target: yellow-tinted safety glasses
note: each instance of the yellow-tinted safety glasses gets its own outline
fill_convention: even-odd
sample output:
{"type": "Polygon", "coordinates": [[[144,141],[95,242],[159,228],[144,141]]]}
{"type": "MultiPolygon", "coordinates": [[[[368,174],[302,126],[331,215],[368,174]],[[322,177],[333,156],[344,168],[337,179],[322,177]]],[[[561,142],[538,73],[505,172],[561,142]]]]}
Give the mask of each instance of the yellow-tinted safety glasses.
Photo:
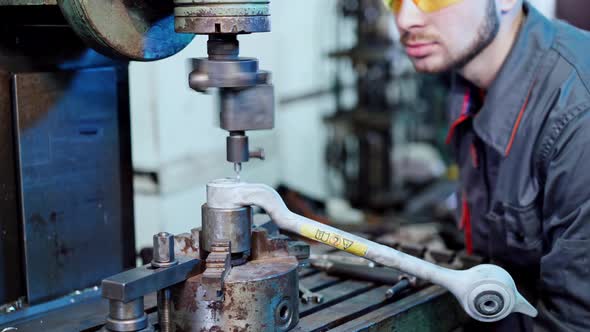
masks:
{"type": "MultiPolygon", "coordinates": [[[[418,8],[424,12],[428,13],[437,11],[454,4],[464,0],[412,0],[418,8]]],[[[383,0],[387,7],[391,9],[394,13],[398,13],[401,8],[403,0],[383,0]]]]}

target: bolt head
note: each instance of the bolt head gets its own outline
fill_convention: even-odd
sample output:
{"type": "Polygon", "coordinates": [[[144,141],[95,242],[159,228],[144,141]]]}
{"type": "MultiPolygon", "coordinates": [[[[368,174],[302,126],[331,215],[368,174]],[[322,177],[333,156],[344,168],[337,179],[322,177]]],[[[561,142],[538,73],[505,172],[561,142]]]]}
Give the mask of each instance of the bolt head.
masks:
{"type": "Polygon", "coordinates": [[[177,263],[175,259],[174,248],[174,237],[171,233],[162,232],[157,234],[153,238],[153,258],[152,265],[155,267],[164,267],[173,265],[177,263]]]}

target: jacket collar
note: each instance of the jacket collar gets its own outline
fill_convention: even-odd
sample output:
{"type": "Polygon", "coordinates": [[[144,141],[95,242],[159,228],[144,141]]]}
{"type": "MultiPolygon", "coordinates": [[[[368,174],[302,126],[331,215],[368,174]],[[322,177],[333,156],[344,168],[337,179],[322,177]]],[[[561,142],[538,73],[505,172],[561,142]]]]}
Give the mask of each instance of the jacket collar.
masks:
{"type": "MultiPolygon", "coordinates": [[[[487,144],[492,147],[502,155],[508,155],[530,97],[536,79],[535,74],[544,56],[553,43],[555,32],[551,22],[525,0],[524,9],[526,16],[514,46],[496,78],[487,92],[483,106],[473,121],[474,129],[477,135],[487,144]]],[[[469,83],[460,77],[456,77],[451,96],[451,119],[456,119],[460,114],[465,94],[469,89],[469,83]]]]}

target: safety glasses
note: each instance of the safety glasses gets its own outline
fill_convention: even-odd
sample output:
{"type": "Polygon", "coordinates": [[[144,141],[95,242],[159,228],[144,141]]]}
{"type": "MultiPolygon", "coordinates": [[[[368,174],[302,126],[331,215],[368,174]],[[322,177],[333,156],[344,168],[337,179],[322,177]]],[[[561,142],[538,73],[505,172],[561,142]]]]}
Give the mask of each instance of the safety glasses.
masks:
{"type": "MultiPolygon", "coordinates": [[[[452,5],[459,2],[464,0],[412,0],[418,8],[424,12],[428,13],[437,11],[452,5]]],[[[398,13],[401,8],[403,0],[383,0],[387,7],[391,9],[394,13],[398,13]]]]}

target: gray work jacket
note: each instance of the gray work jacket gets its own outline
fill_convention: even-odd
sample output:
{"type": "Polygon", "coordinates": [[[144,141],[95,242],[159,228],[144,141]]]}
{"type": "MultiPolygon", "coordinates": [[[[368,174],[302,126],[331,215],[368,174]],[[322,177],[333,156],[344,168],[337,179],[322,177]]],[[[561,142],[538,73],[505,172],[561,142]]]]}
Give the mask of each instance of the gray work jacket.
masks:
{"type": "Polygon", "coordinates": [[[530,331],[539,324],[549,331],[590,331],[590,34],[561,22],[551,22],[525,1],[524,8],[526,17],[516,42],[496,79],[485,95],[457,76],[451,94],[449,114],[452,122],[448,140],[460,169],[461,224],[465,232],[468,249],[509,270],[529,301],[536,304],[541,316],[533,321],[519,314],[512,315],[499,324],[486,326],[501,331],[530,331]]]}

